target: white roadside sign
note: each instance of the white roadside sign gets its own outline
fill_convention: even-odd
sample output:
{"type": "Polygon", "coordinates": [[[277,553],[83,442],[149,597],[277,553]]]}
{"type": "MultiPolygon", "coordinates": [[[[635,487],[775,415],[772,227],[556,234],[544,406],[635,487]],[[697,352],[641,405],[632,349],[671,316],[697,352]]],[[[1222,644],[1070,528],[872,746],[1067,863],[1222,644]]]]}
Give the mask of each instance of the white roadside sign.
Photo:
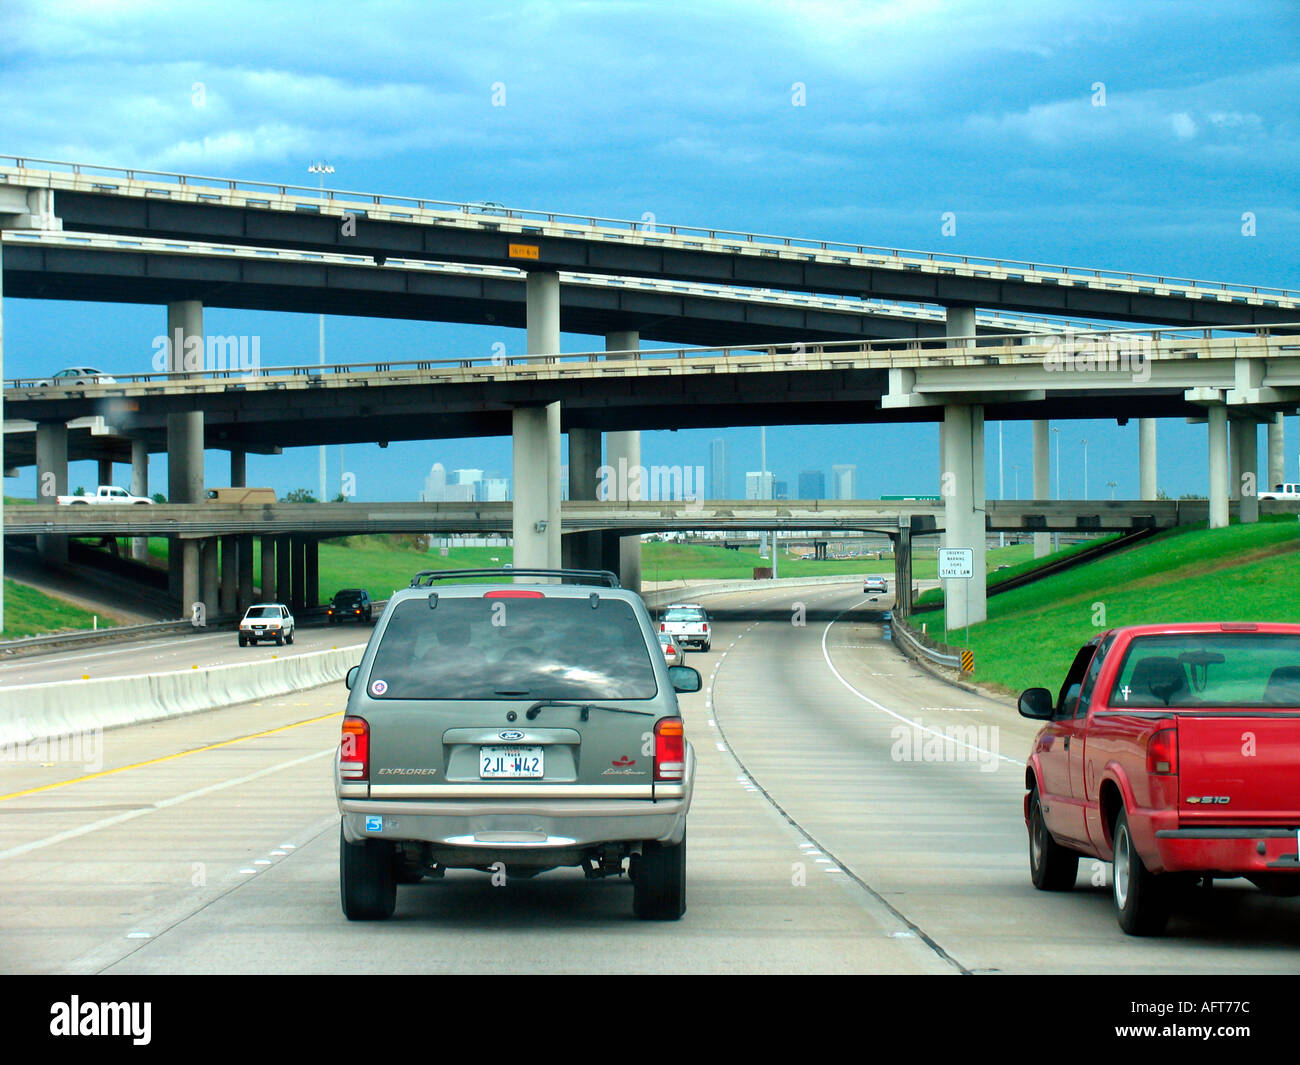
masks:
{"type": "Polygon", "coordinates": [[[973,550],[969,548],[941,548],[938,552],[938,576],[941,580],[954,579],[973,579],[973,550]]]}

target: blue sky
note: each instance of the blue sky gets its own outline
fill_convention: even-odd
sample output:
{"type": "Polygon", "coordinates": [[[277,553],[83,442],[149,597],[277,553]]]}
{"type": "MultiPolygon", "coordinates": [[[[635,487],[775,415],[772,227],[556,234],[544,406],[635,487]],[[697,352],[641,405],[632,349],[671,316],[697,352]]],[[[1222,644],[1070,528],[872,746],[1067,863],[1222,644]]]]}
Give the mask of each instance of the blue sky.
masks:
{"type": "MultiPolygon", "coordinates": [[[[243,3],[5,2],[0,12],[0,152],[310,185],[309,162],[329,158],[334,187],[654,220],[1299,288],[1300,7],[1292,3],[711,3],[243,3]],[[956,234],[941,234],[943,213],[956,213],[956,234]],[[1255,214],[1256,235],[1242,235],[1243,213],[1255,214]]],[[[9,299],[5,304],[5,374],[30,375],[84,362],[122,373],[145,371],[165,309],[9,299]]],[[[938,479],[936,427],[771,428],[768,466],[793,485],[802,469],[857,463],[860,495],[931,490],[938,479]]],[[[414,498],[432,462],[510,472],[508,440],[348,447],[344,461],[362,498],[414,498]]],[[[498,340],[521,352],[523,334],[510,330],[327,317],[327,357],[359,359],[372,350],[488,354],[498,340]]],[[[1082,439],[1087,438],[1092,495],[1136,495],[1136,425],[1061,423],[1062,494],[1083,494],[1082,439]]],[[[209,309],[208,332],[261,335],[264,364],[316,360],[316,318],[209,309]]],[[[1204,426],[1161,423],[1161,487],[1171,494],[1205,491],[1204,426]]],[[[249,460],[249,481],[286,489],[317,484],[315,448],[249,460]]],[[[645,434],[646,464],[705,465],[714,430],[645,434]]],[[[1005,424],[1005,493],[1013,495],[1014,463],[1028,494],[1029,424],[1005,424]]],[[[735,481],[759,464],[757,429],[729,429],[735,481]]],[[[987,488],[997,493],[997,426],[989,426],[987,488]]],[[[1298,477],[1296,419],[1287,419],[1288,479],[1298,477]]],[[[209,483],[227,483],[225,458],[209,453],[209,483]]],[[[565,336],[566,351],[600,347],[598,338],[565,336]]],[[[6,480],[10,494],[32,494],[34,476],[6,480]]],[[[154,458],[150,486],[165,486],[165,460],[154,458]]],[[[92,467],[73,467],[72,484],[94,482],[92,467]]],[[[330,449],[330,482],[338,484],[338,449],[330,449]]]]}

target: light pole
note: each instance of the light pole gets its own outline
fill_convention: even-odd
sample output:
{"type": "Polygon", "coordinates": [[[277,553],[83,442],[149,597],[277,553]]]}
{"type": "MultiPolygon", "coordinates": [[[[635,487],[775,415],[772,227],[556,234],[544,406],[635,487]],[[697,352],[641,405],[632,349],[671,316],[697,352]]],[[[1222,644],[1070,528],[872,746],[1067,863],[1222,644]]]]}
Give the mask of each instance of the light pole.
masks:
{"type": "Polygon", "coordinates": [[[1020,464],[1013,464],[1012,468],[1014,472],[1015,496],[1013,497],[1019,500],[1020,498],[1018,484],[1018,472],[1020,468],[1020,464]]]}
{"type": "Polygon", "coordinates": [[[1111,488],[1111,500],[1114,500],[1115,496],[1115,489],[1118,483],[1112,480],[1107,482],[1107,486],[1111,488]]]}
{"type": "MultiPolygon", "coordinates": [[[[999,420],[998,427],[999,487],[999,501],[1005,500],[1004,477],[1003,450],[1003,422],[999,420]]],[[[1005,532],[999,531],[999,547],[1005,547],[1005,532]]]]}
{"type": "Polygon", "coordinates": [[[1083,494],[1082,498],[1086,501],[1089,497],[1088,476],[1088,470],[1087,449],[1088,441],[1086,437],[1082,439],[1084,466],[1084,477],[1083,494]]]}
{"type": "MultiPolygon", "coordinates": [[[[1060,480],[1060,455],[1059,451],[1060,437],[1060,431],[1059,427],[1052,426],[1051,430],[1055,444],[1056,462],[1056,488],[1055,497],[1058,501],[1061,499],[1060,480]]],[[[1059,530],[1053,533],[1053,551],[1059,551],[1059,530]]]]}
{"type": "MultiPolygon", "coordinates": [[[[326,493],[327,489],[326,478],[326,445],[322,443],[319,449],[319,500],[323,503],[327,501],[326,493]]],[[[312,163],[308,169],[309,173],[319,174],[319,186],[323,195],[324,175],[334,173],[334,167],[325,160],[321,160],[312,163]]],[[[322,313],[319,317],[319,362],[323,368],[325,360],[324,353],[324,317],[322,313]]]]}

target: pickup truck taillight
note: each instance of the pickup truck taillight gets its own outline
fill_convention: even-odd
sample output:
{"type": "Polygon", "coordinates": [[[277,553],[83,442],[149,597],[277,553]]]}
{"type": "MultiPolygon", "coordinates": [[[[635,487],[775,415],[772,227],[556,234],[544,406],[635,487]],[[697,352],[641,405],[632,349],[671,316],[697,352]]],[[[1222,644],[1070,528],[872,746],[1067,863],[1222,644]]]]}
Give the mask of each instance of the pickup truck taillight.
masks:
{"type": "Polygon", "coordinates": [[[1178,753],[1176,728],[1165,728],[1153,734],[1148,742],[1147,759],[1148,772],[1158,775],[1178,775],[1178,753]]]}
{"type": "Polygon", "coordinates": [[[702,626],[702,630],[706,635],[708,632],[708,624],[703,622],[702,626]]]}
{"type": "Polygon", "coordinates": [[[666,632],[666,624],[662,623],[660,625],[660,632],[666,632]]]}
{"type": "Polygon", "coordinates": [[[654,780],[658,782],[679,781],[684,780],[685,752],[684,725],[681,718],[663,718],[656,723],[654,731],[655,737],[655,757],[654,780]]]}
{"type": "Polygon", "coordinates": [[[340,777],[345,780],[367,780],[369,775],[369,726],[365,719],[353,715],[344,718],[340,748],[340,777]]]}

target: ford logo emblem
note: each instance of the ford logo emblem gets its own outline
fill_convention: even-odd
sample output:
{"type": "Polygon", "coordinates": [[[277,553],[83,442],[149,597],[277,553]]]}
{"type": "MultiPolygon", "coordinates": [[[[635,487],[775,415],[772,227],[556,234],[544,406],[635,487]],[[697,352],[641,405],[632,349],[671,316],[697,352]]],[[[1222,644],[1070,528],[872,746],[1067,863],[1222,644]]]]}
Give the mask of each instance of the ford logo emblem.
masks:
{"type": "Polygon", "coordinates": [[[512,741],[522,740],[524,737],[524,733],[517,730],[506,730],[499,733],[500,739],[505,740],[512,741]]]}

